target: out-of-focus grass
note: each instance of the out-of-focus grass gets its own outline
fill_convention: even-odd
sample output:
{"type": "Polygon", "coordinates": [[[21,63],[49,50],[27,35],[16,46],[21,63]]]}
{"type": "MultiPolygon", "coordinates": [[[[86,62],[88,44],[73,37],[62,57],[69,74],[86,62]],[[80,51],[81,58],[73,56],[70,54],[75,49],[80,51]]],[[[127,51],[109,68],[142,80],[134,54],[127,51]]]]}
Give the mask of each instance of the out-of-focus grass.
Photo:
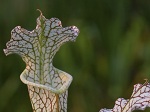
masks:
{"type": "MultiPolygon", "coordinates": [[[[15,26],[19,25],[29,30],[33,30],[36,25],[36,18],[40,15],[35,9],[41,9],[46,18],[56,17],[60,19],[64,27],[74,25],[80,29],[80,33],[75,43],[68,43],[61,48],[54,59],[54,65],[58,68],[70,73],[74,79],[69,89],[68,108],[68,112],[98,112],[102,107],[112,108],[116,99],[119,97],[129,98],[132,92],[133,85],[137,83],[144,83],[143,79],[147,78],[150,79],[150,5],[150,1],[132,0],[81,0],[72,1],[74,0],[28,0],[1,0],[0,3],[0,75],[0,112],[32,112],[26,85],[20,82],[19,76],[25,67],[24,63],[19,56],[13,55],[6,57],[3,52],[2,49],[6,48],[5,44],[10,38],[10,32],[15,26]]],[[[149,108],[144,112],[149,111],[149,108]]]]}

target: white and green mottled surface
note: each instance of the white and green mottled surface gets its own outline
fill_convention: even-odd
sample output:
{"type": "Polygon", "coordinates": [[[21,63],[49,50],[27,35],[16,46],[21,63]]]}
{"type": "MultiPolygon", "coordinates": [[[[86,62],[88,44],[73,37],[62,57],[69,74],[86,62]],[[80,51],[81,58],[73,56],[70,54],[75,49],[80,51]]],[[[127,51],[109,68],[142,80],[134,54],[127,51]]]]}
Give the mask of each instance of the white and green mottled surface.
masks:
{"type": "Polygon", "coordinates": [[[28,31],[24,29],[19,26],[15,27],[11,32],[11,37],[10,41],[6,43],[7,49],[4,49],[5,54],[8,55],[14,53],[19,54],[25,62],[26,63],[26,67],[25,69],[20,76],[21,81],[26,84],[27,84],[30,98],[34,112],[67,112],[67,104],[68,88],[70,85],[72,81],[72,76],[54,67],[52,63],[53,62],[53,58],[56,53],[59,49],[62,44],[68,41],[75,41],[77,36],[79,32],[78,28],[74,26],[68,27],[63,28],[60,20],[56,18],[47,19],[41,14],[37,19],[37,24],[36,28],[32,31],[28,31]]]}

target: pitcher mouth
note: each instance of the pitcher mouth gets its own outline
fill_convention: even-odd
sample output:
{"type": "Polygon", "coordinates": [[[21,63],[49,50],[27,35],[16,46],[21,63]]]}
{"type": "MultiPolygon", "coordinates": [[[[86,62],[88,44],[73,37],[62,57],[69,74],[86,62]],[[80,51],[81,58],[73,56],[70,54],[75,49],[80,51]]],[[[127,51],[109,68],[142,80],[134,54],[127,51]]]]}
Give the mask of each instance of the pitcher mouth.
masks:
{"type": "Polygon", "coordinates": [[[32,82],[26,79],[26,76],[24,72],[25,72],[24,70],[20,76],[21,81],[25,84],[36,87],[50,91],[56,94],[61,94],[65,92],[67,90],[68,90],[69,87],[73,79],[71,75],[63,71],[60,71],[62,72],[58,75],[62,75],[60,74],[65,75],[66,78],[64,79],[65,83],[63,83],[63,85],[61,87],[57,88],[55,88],[49,85],[40,84],[38,83],[32,82]]]}

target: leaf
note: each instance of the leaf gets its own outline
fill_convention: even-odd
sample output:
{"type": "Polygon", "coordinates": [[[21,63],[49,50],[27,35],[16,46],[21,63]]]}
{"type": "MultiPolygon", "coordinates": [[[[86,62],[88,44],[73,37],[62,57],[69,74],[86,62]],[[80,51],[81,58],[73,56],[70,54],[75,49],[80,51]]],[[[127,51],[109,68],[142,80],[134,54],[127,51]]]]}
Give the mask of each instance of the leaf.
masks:
{"type": "Polygon", "coordinates": [[[31,101],[33,109],[35,112],[39,112],[39,111],[43,112],[47,111],[49,112],[58,111],[62,112],[60,111],[66,112],[67,110],[67,95],[68,95],[67,91],[72,81],[72,76],[54,67],[52,63],[53,62],[53,58],[57,51],[59,50],[60,46],[66,42],[71,41],[75,41],[77,36],[78,36],[79,31],[77,27],[73,26],[63,28],[60,20],[56,18],[47,19],[41,14],[37,19],[37,24],[36,28],[32,31],[28,31],[24,29],[19,26],[15,27],[11,32],[11,37],[10,41],[6,43],[7,49],[4,49],[5,54],[8,55],[14,53],[20,55],[25,62],[26,63],[26,67],[25,69],[20,76],[21,81],[26,84],[27,84],[31,101]]]}
{"type": "Polygon", "coordinates": [[[134,89],[130,99],[126,100],[123,98],[118,98],[115,103],[115,105],[113,109],[102,109],[98,112],[131,112],[135,110],[143,110],[147,107],[150,107],[150,83],[147,82],[147,81],[142,85],[143,84],[138,84],[134,85],[134,89]]]}

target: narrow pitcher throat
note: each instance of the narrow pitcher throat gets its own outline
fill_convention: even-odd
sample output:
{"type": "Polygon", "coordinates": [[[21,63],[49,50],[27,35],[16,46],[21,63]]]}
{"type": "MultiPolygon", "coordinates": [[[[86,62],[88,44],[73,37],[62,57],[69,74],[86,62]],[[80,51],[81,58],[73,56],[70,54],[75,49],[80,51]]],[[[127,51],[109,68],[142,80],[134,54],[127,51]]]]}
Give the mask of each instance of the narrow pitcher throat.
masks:
{"type": "Polygon", "coordinates": [[[69,87],[73,79],[71,75],[54,67],[53,68],[50,73],[45,75],[43,74],[41,75],[45,76],[47,76],[42,78],[47,78],[45,79],[47,80],[43,79],[42,84],[40,78],[36,75],[38,74],[31,74],[27,72],[30,70],[25,69],[20,76],[21,81],[29,86],[29,85],[32,86],[43,89],[50,91],[57,94],[61,94],[65,92],[69,87]]]}
{"type": "MultiPolygon", "coordinates": [[[[73,79],[71,75],[54,67],[52,63],[54,62],[52,60],[54,55],[51,54],[50,56],[50,60],[48,57],[47,61],[36,60],[28,61],[28,63],[26,63],[26,68],[22,73],[20,76],[21,81],[26,84],[27,84],[28,87],[31,86],[41,89],[44,89],[53,93],[57,94],[61,94],[65,92],[69,87],[73,79]],[[39,65],[40,64],[42,65],[39,65]]],[[[31,60],[29,59],[31,58],[27,59],[28,60],[31,60]]]]}

